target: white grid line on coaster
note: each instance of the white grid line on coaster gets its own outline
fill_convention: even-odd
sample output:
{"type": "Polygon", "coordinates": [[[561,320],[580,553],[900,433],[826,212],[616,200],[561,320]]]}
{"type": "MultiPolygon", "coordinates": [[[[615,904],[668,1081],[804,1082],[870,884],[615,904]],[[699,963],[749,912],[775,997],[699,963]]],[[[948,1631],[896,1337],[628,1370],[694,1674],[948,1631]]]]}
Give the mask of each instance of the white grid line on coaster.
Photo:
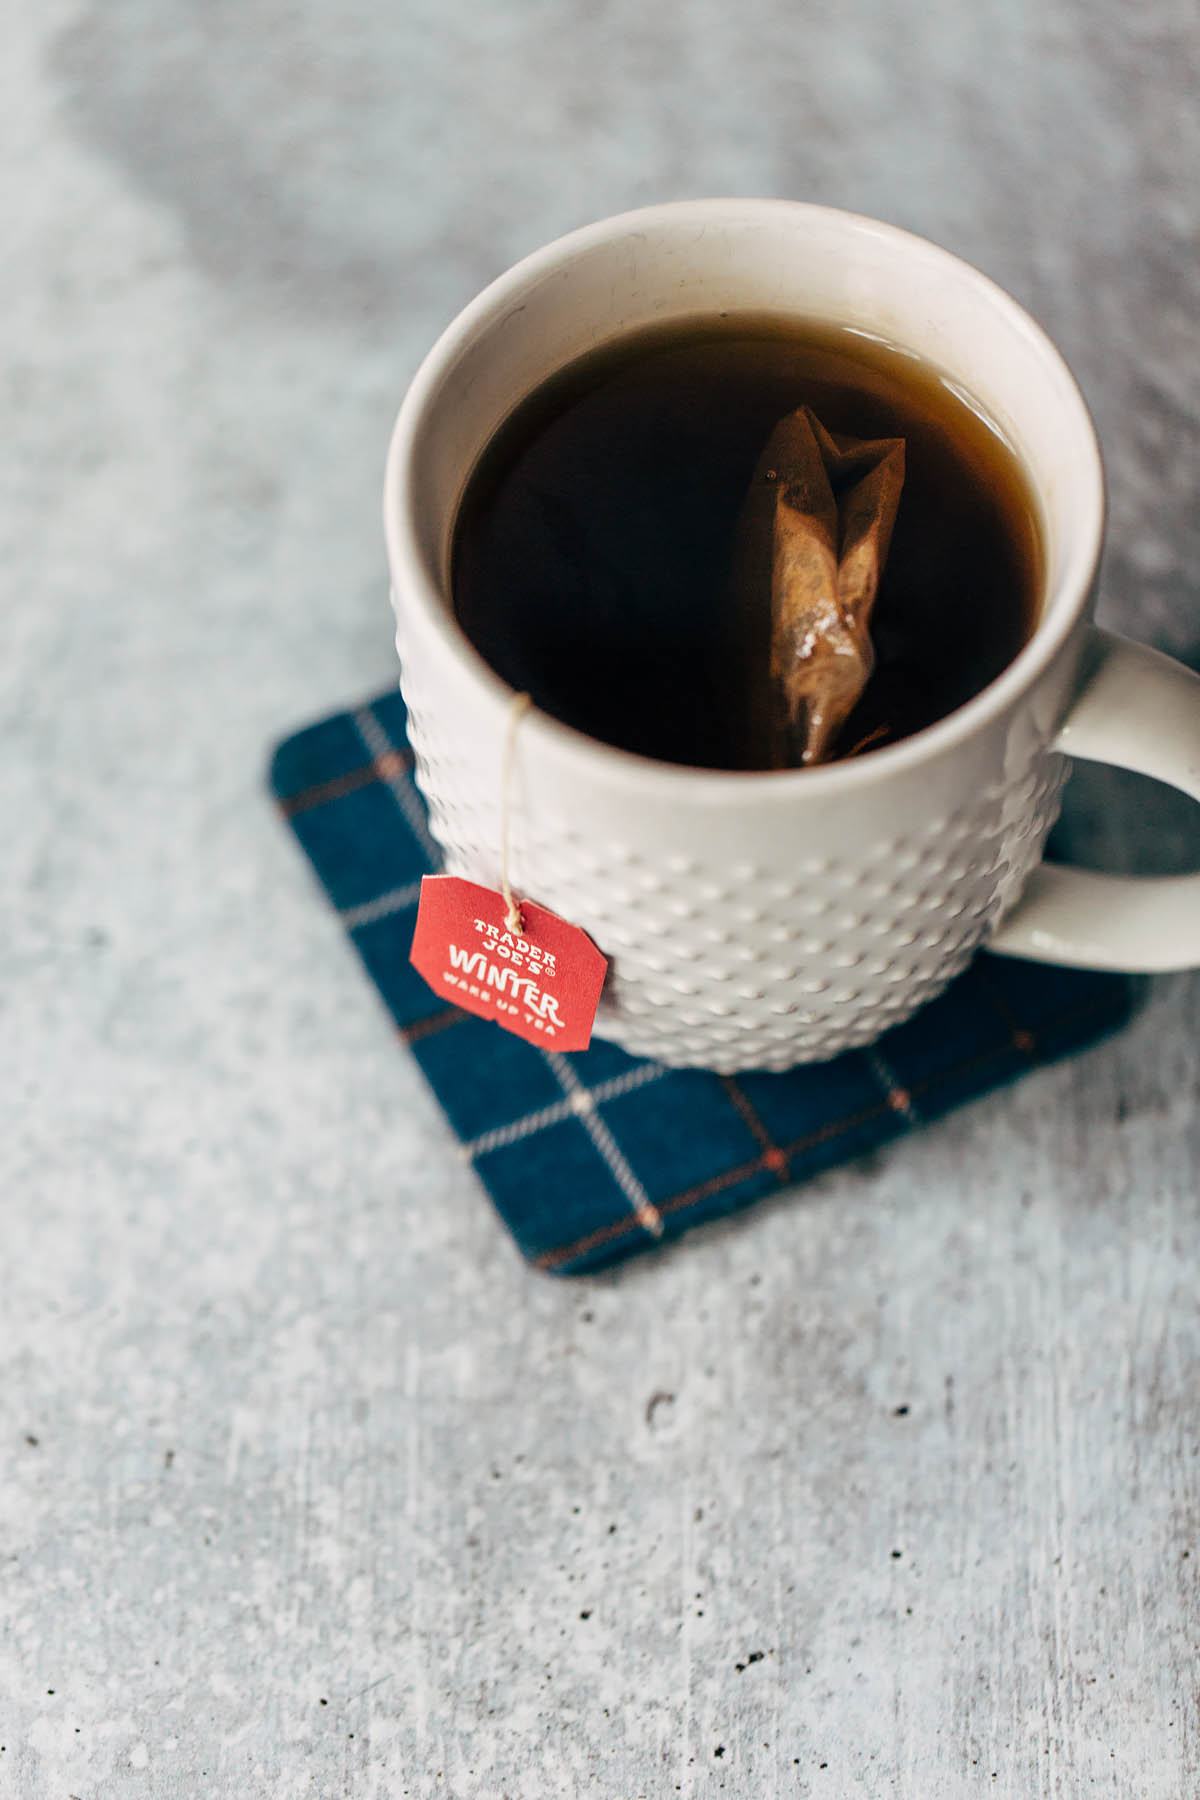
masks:
{"type": "MultiPolygon", "coordinates": [[[[406,821],[435,868],[440,864],[440,852],[429,832],[422,807],[413,783],[406,772],[400,771],[384,777],[406,821]]],[[[377,762],[386,756],[399,754],[398,748],[391,740],[369,705],[357,708],[351,716],[371,760],[377,762]]]]}
{"type": "Polygon", "coordinates": [[[862,1051],[864,1059],[878,1083],[883,1089],[888,1105],[912,1126],[921,1122],[910,1093],[897,1078],[894,1071],[877,1049],[872,1048],[862,1051]]]}
{"type": "Polygon", "coordinates": [[[419,879],[403,887],[391,889],[373,900],[340,910],[339,917],[344,927],[351,931],[370,924],[415,904],[420,896],[421,883],[419,879]]]}
{"type": "Polygon", "coordinates": [[[660,1064],[648,1063],[586,1090],[580,1085],[580,1091],[509,1124],[494,1128],[462,1145],[462,1155],[469,1160],[510,1145],[571,1117],[583,1118],[588,1109],[642,1087],[663,1077],[667,1071],[660,1064]]]}
{"type": "Polygon", "coordinates": [[[653,1237],[662,1237],[664,1230],[663,1219],[616,1143],[609,1128],[597,1113],[594,1098],[582,1084],[561,1053],[543,1049],[542,1054],[556,1076],[572,1106],[633,1209],[640,1225],[653,1237]]]}

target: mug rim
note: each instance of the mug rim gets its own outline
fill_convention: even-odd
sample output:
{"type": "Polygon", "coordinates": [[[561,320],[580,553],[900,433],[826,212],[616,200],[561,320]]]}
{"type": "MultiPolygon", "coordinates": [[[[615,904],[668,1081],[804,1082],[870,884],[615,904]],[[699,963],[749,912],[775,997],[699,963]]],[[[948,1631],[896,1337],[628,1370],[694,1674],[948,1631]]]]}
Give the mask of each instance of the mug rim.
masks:
{"type": "Polygon", "coordinates": [[[403,400],[392,431],[386,465],[382,512],[394,595],[403,569],[406,599],[419,598],[425,622],[498,710],[508,713],[517,695],[477,650],[454,616],[452,604],[426,568],[406,465],[430,406],[457,356],[490,323],[502,318],[519,298],[578,253],[664,224],[736,222],[756,214],[820,220],[887,240],[980,287],[1057,376],[1076,409],[1078,434],[1087,454],[1091,507],[1030,637],[1003,671],[971,698],[939,720],[891,744],[858,757],[805,768],[754,770],[711,769],[668,762],[609,745],[531,705],[522,722],[522,738],[553,747],[560,758],[607,768],[668,789],[685,787],[693,800],[711,788],[712,798],[728,799],[733,788],[793,804],[802,794],[829,797],[911,771],[946,754],[998,719],[1025,694],[1056,659],[1087,612],[1103,548],[1106,508],[1104,469],[1094,421],[1074,374],[1049,335],[1005,289],[964,259],[921,236],[879,219],[839,208],[777,198],[706,198],[661,203],[620,213],[573,230],[525,256],[492,281],[450,321],[421,362],[403,400]]]}

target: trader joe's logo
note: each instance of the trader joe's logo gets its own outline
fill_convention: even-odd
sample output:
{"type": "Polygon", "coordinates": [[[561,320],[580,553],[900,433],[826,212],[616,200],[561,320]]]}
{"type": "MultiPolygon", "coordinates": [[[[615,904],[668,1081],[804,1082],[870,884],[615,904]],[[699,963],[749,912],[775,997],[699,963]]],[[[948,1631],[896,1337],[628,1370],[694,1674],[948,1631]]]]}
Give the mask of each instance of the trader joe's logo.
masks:
{"type": "Polygon", "coordinates": [[[424,877],[410,960],[429,985],[446,1000],[477,1016],[489,1018],[527,1041],[562,1050],[586,1049],[608,965],[587,934],[552,911],[525,900],[520,907],[523,932],[512,931],[506,922],[508,906],[500,893],[455,876],[424,877]]]}

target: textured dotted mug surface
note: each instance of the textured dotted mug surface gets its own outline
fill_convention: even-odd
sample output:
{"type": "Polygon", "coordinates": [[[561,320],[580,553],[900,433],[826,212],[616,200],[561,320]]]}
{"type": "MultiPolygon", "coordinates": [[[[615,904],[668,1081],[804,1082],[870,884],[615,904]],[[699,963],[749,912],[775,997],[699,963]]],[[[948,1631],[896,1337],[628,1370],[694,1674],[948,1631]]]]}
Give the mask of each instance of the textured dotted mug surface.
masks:
{"type": "MultiPolygon", "coordinates": [[[[518,738],[510,858],[517,889],[584,927],[611,963],[596,1033],[667,1066],[778,1070],[868,1043],[933,997],[963,968],[1036,863],[1058,808],[1066,759],[1043,749],[1015,779],[985,783],[953,810],[934,805],[899,835],[861,829],[820,831],[810,807],[781,808],[754,827],[750,793],[731,781],[724,806],[707,805],[697,831],[686,806],[652,794],[649,770],[620,836],[587,800],[550,795],[550,773],[518,738]]],[[[498,760],[466,752],[478,734],[455,733],[457,755],[429,727],[429,697],[407,659],[402,676],[416,776],[447,871],[494,883],[499,851],[498,760]]]]}

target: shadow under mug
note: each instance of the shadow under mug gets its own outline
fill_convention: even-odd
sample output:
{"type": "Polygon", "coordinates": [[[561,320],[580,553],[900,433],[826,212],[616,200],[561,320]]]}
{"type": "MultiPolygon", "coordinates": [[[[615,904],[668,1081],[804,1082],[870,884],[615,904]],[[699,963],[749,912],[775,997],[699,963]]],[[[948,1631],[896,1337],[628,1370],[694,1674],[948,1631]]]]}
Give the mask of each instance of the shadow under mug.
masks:
{"type": "Polygon", "coordinates": [[[401,673],[419,782],[448,871],[497,887],[505,801],[513,888],[585,928],[611,962],[596,1033],[670,1066],[781,1069],[867,1043],[938,993],[983,943],[992,951],[1071,965],[1147,972],[1200,965],[1200,876],[1119,877],[1041,862],[1072,755],[1110,763],[1165,781],[1200,799],[1200,680],[1179,664],[1091,624],[1104,520],[1103,473],[1094,431],[1079,389],[1054,345],[1018,305],[978,271],[924,240],[865,217],[787,201],[699,200],[653,207],[588,226],[530,256],[487,288],[446,330],[417,373],[396,421],[386,473],[385,518],[401,673]],[[524,396],[577,356],[647,325],[738,311],[838,323],[876,334],[922,357],[974,396],[1022,460],[1041,508],[1046,576],[1037,628],[1010,666],[967,704],[923,732],[851,761],[798,771],[718,772],[657,763],[596,742],[535,709],[524,717],[506,759],[515,698],[456,624],[448,585],[452,532],[466,483],[490,438],[524,396]]]}

